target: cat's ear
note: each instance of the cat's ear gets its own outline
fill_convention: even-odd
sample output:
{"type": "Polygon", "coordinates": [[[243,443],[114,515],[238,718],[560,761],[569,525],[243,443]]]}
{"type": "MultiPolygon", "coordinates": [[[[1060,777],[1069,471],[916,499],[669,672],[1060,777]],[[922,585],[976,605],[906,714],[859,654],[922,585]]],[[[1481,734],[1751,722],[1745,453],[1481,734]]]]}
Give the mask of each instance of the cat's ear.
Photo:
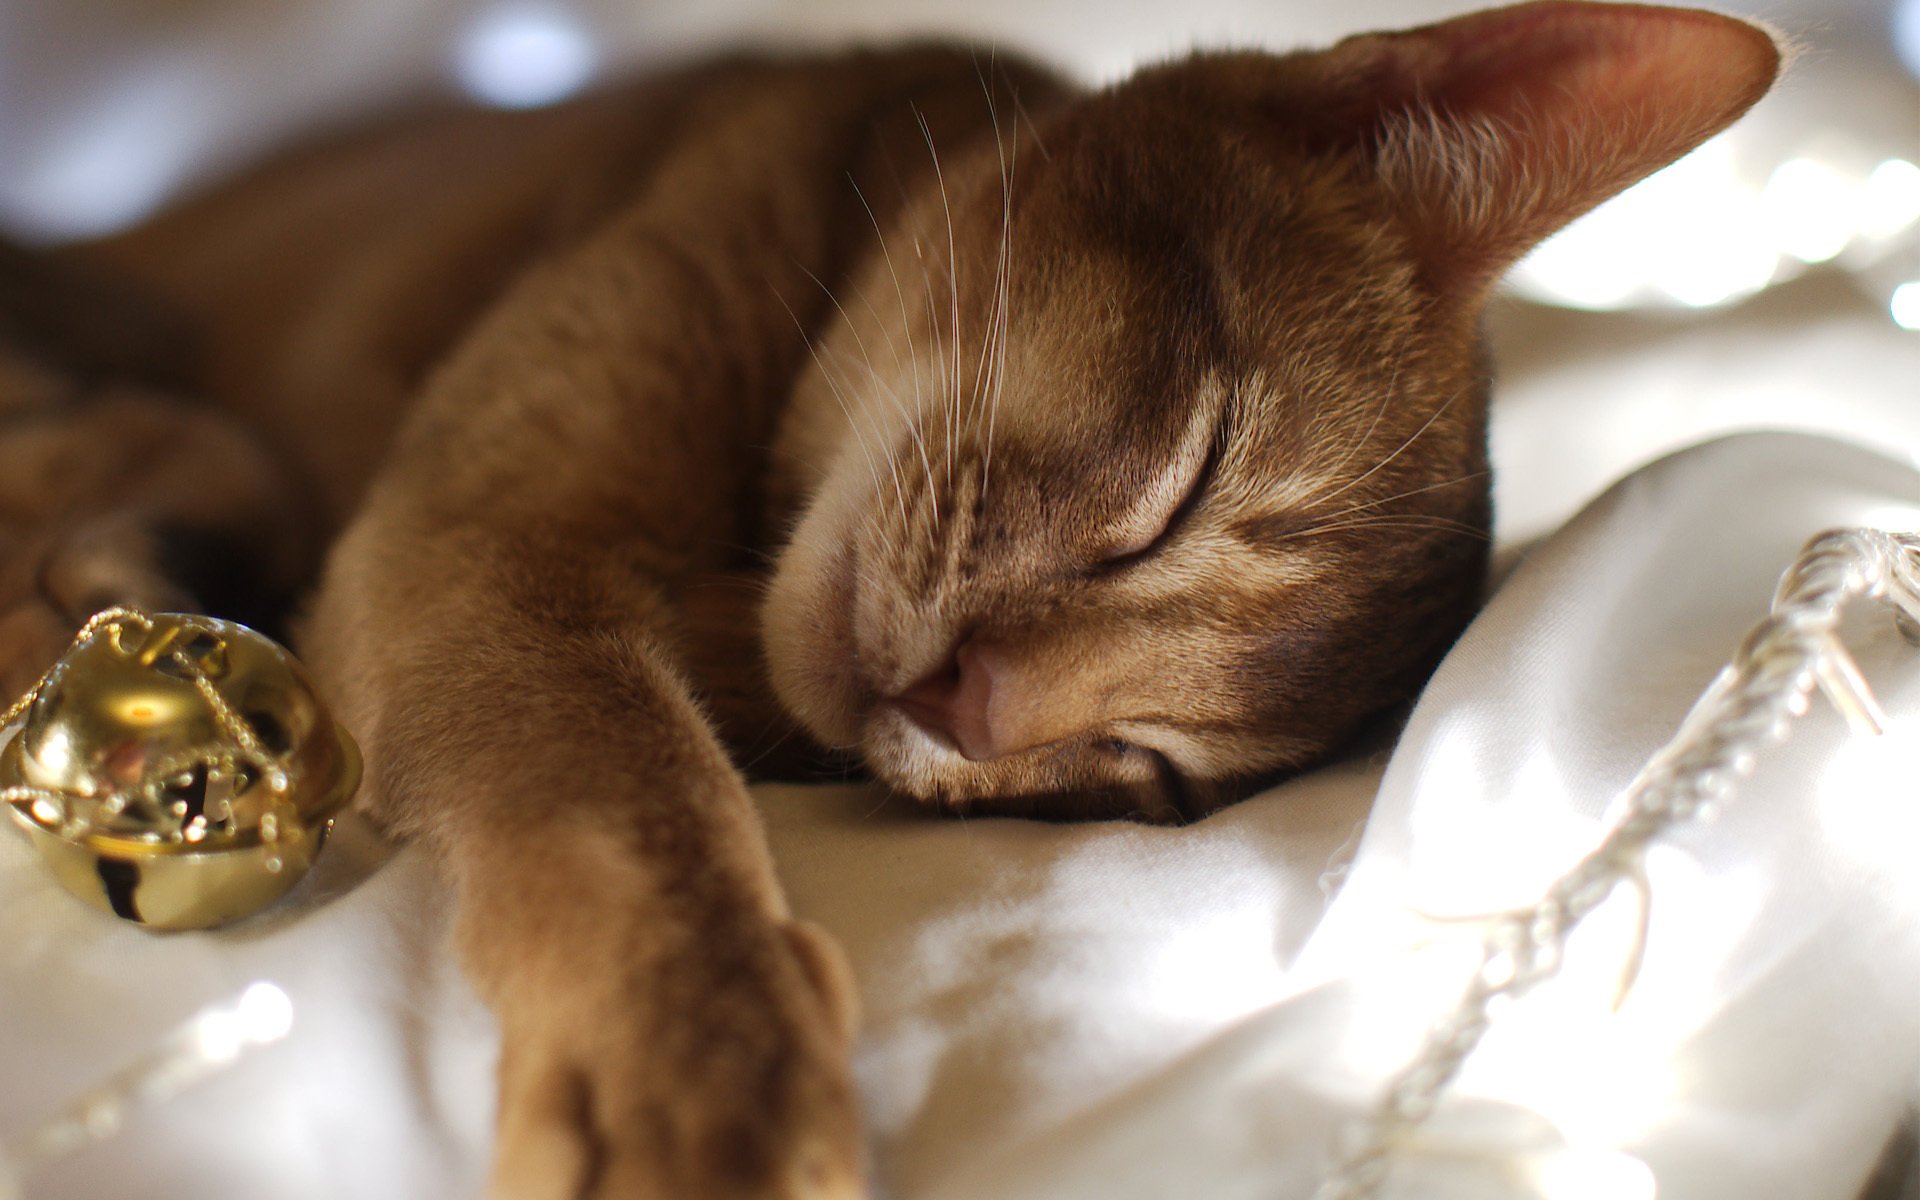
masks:
{"type": "Polygon", "coordinates": [[[1700,10],[1548,0],[1463,16],[1424,28],[1349,38],[1317,57],[1315,77],[1323,114],[1358,134],[1376,175],[1410,221],[1423,278],[1444,294],[1477,294],[1535,243],[1603,200],[1685,153],[1732,122],[1768,90],[1781,67],[1781,50],[1771,35],[1749,23],[1700,10]]]}

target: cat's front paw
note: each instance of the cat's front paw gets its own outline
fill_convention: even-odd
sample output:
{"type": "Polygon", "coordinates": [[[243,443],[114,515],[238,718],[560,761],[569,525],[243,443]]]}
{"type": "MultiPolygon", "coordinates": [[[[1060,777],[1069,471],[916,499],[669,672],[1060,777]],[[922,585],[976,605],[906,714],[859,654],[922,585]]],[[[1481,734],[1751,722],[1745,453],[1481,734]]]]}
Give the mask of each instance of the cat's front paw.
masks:
{"type": "Polygon", "coordinates": [[[703,932],[668,948],[637,946],[629,936],[609,941],[601,953],[555,971],[566,960],[548,955],[494,993],[503,1035],[499,1115],[490,1200],[859,1200],[866,1196],[856,1099],[847,1063],[852,991],[836,949],[812,928],[792,922],[761,922],[703,932]]]}
{"type": "Polygon", "coordinates": [[[30,387],[0,346],[0,687],[10,699],[38,680],[89,616],[106,607],[129,605],[156,611],[205,611],[255,624],[274,615],[309,553],[298,523],[299,502],[274,461],[235,423],[210,410],[137,392],[109,389],[81,394],[51,376],[30,387]]]}
{"type": "Polygon", "coordinates": [[[121,604],[161,611],[195,608],[191,596],[166,577],[155,543],[133,513],[115,513],[51,528],[16,527],[0,531],[0,691],[8,700],[27,691],[64,651],[86,619],[98,610],[121,604]]]}

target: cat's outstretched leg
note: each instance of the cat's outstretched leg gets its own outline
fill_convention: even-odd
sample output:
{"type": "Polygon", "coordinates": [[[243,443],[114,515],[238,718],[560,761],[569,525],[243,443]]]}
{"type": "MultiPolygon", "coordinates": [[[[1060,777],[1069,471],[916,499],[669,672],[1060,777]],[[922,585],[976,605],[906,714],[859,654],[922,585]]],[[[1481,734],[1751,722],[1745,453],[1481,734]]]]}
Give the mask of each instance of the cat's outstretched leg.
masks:
{"type": "MultiPolygon", "coordinates": [[[[746,784],[693,695],[678,591],[732,561],[752,535],[759,447],[770,441],[781,386],[805,351],[786,300],[819,292],[805,271],[826,272],[827,229],[814,219],[762,223],[737,188],[751,174],[692,157],[667,169],[640,206],[585,243],[531,271],[439,370],[332,556],[298,647],[367,756],[366,802],[385,827],[432,847],[452,881],[461,962],[500,1018],[503,1046],[493,1194],[501,1200],[848,1200],[864,1194],[862,1145],[848,1058],[854,992],[834,946],[786,910],[746,784]]],[[[764,157],[770,145],[832,161],[834,143],[805,123],[796,133],[739,138],[742,152],[764,157]]],[[[800,111],[791,98],[773,92],[738,121],[800,111]]],[[[795,300],[800,320],[822,301],[795,300]]]]}
{"type": "Polygon", "coordinates": [[[847,1068],[853,991],[834,947],[784,908],[747,791],[671,664],[668,611],[631,568],[572,538],[435,525],[389,493],[338,547],[305,646],[366,750],[376,814],[397,831],[433,843],[452,877],[461,960],[501,1020],[500,1110],[493,1195],[505,1200],[701,1197],[713,1200],[840,1200],[862,1194],[856,1103],[847,1068]]]}
{"type": "Polygon", "coordinates": [[[978,58],[958,50],[913,49],[851,60],[744,67],[691,88],[672,121],[686,136],[666,147],[632,200],[590,234],[531,264],[434,369],[357,513],[334,549],[297,648],[366,753],[366,803],[387,828],[433,847],[453,883],[460,957],[500,1018],[503,1046],[494,1191],[501,1200],[850,1200],[865,1193],[862,1142],[848,1056],[854,991],[834,945],[787,912],[746,785],[694,691],[714,676],[689,646],[718,614],[690,593],[765,547],[771,444],[835,282],[847,278],[909,186],[934,172],[920,152],[934,140],[944,152],[992,129],[978,58]]]}

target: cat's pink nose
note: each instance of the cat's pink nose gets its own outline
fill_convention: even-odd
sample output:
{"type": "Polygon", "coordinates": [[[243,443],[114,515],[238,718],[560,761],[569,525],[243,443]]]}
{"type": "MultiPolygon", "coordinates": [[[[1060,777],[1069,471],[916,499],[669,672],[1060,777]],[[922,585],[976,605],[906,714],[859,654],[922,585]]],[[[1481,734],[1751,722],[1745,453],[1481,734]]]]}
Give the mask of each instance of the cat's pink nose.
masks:
{"type": "Polygon", "coordinates": [[[953,745],[966,758],[976,762],[1009,752],[996,738],[991,719],[995,680],[1001,656],[969,640],[960,645],[946,664],[891,698],[891,702],[925,731],[953,745]]]}

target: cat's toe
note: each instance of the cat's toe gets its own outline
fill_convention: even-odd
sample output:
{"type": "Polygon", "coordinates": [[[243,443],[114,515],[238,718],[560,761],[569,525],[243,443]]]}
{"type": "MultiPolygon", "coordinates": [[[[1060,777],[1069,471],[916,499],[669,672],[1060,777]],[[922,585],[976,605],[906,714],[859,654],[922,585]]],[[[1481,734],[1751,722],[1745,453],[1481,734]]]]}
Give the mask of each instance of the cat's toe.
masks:
{"type": "MultiPolygon", "coordinates": [[[[490,1200],[569,1200],[598,1195],[604,1171],[604,1149],[593,1127],[589,1105],[590,1085],[580,1073],[562,1067],[539,1068],[511,1073],[503,1063],[503,1094],[489,1194],[490,1200]]],[[[636,1198],[651,1193],[635,1191],[636,1198]]]]}
{"type": "Polygon", "coordinates": [[[595,1085],[581,1072],[558,1068],[522,1082],[513,1094],[504,1096],[488,1200],[867,1200],[859,1147],[843,1139],[809,1138],[793,1144],[780,1129],[740,1122],[738,1112],[725,1117],[722,1130],[702,1130],[704,1114],[693,1096],[670,1100],[650,1114],[627,1113],[617,1125],[606,1124],[613,1107],[595,1099],[595,1085]]]}
{"type": "Polygon", "coordinates": [[[612,945],[564,970],[514,976],[499,996],[504,1046],[491,1200],[861,1200],[867,1193],[857,1100],[846,1058],[854,988],[836,947],[818,929],[788,922],[752,923],[734,933],[733,953],[700,944],[657,956],[630,976],[604,969],[622,953],[612,945]]]}

